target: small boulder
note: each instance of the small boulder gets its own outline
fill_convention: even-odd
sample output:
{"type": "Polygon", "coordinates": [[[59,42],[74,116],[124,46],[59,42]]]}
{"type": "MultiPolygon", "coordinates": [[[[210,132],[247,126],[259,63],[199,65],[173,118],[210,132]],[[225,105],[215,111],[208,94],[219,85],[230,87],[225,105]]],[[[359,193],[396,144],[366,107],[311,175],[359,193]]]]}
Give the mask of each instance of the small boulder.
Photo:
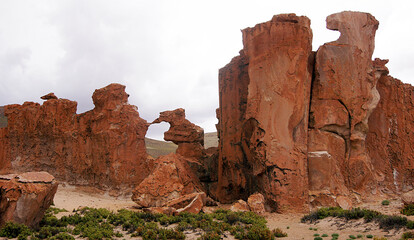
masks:
{"type": "Polygon", "coordinates": [[[133,193],[132,200],[142,207],[159,207],[166,206],[166,203],[170,201],[192,193],[202,192],[203,190],[198,178],[191,170],[186,158],[176,154],[172,153],[168,155],[162,156],[155,160],[155,164],[154,171],[136,187],[133,193]]]}
{"type": "Polygon", "coordinates": [[[53,199],[58,187],[58,183],[54,181],[54,177],[48,173],[44,172],[28,172],[30,173],[4,175],[0,176],[0,226],[4,225],[6,222],[11,221],[33,227],[37,226],[40,221],[43,217],[45,212],[53,202],[53,199]]]}
{"type": "Polygon", "coordinates": [[[348,210],[352,209],[352,200],[350,198],[343,196],[338,196],[336,199],[336,201],[339,207],[341,207],[343,209],[348,210]]]}
{"type": "Polygon", "coordinates": [[[266,212],[265,207],[265,200],[264,196],[260,193],[256,193],[251,195],[250,195],[247,202],[248,202],[248,205],[251,211],[259,214],[264,213],[266,212]]]}
{"type": "Polygon", "coordinates": [[[401,194],[401,199],[404,204],[405,205],[414,204],[414,190],[411,190],[411,191],[401,194]]]}
{"type": "Polygon", "coordinates": [[[245,201],[240,199],[241,200],[239,200],[234,203],[233,204],[230,209],[231,211],[238,212],[245,212],[250,211],[249,205],[245,201]]]}

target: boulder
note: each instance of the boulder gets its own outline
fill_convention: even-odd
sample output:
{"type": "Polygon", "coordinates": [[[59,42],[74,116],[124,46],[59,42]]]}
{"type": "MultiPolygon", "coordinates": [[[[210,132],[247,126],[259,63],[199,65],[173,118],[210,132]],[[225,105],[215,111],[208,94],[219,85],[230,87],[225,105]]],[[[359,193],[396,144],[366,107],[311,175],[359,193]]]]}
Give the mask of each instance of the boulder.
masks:
{"type": "Polygon", "coordinates": [[[232,206],[230,208],[231,211],[238,212],[245,212],[250,211],[249,205],[248,205],[246,201],[239,199],[241,200],[239,200],[232,204],[232,206]]]}
{"type": "Polygon", "coordinates": [[[256,193],[249,196],[247,203],[251,211],[259,214],[264,213],[266,212],[265,207],[265,200],[264,196],[260,193],[256,193]]]}
{"type": "Polygon", "coordinates": [[[153,172],[137,186],[133,192],[132,200],[142,207],[159,207],[164,206],[169,201],[191,193],[202,192],[203,189],[197,177],[190,168],[186,158],[178,154],[171,153],[167,155],[162,156],[155,160],[154,164],[155,164],[153,172]]]}
{"type": "Polygon", "coordinates": [[[147,177],[153,168],[152,160],[147,158],[145,143],[145,136],[148,126],[147,122],[140,117],[136,107],[128,103],[128,95],[125,91],[125,86],[118,84],[111,84],[95,91],[92,98],[95,105],[93,110],[80,114],[76,114],[77,103],[66,99],[55,99],[49,94],[43,97],[48,99],[42,105],[31,102],[26,102],[22,105],[10,105],[4,106],[4,114],[8,122],[7,127],[0,128],[0,173],[35,171],[42,171],[53,172],[56,179],[74,185],[95,187],[102,190],[129,194],[131,189],[147,177]]]}
{"type": "Polygon", "coordinates": [[[219,161],[219,176],[218,186],[219,200],[230,203],[237,199],[245,199],[251,194],[258,190],[263,193],[267,201],[274,210],[286,212],[307,211],[308,195],[307,158],[306,154],[309,105],[312,74],[312,32],[310,26],[310,20],[306,17],[293,14],[281,14],[273,17],[271,21],[259,24],[252,28],[242,30],[244,48],[240,52],[240,56],[235,57],[228,65],[221,69],[219,75],[220,107],[218,111],[219,161]]]}
{"type": "Polygon", "coordinates": [[[54,177],[46,172],[27,172],[29,173],[18,174],[0,175],[0,227],[4,225],[6,222],[11,221],[33,227],[36,227],[43,217],[45,212],[53,202],[53,199],[58,187],[58,183],[54,181],[54,177]]]}
{"type": "Polygon", "coordinates": [[[407,205],[414,204],[414,190],[412,190],[407,192],[406,192],[402,194],[401,195],[401,199],[404,205],[407,205]]]}

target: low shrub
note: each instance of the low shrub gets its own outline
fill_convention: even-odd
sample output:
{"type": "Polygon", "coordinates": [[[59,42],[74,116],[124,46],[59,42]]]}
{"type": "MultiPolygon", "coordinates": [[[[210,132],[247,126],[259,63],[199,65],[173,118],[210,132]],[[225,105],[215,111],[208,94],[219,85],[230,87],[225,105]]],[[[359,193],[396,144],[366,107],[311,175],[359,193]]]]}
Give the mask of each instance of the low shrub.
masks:
{"type": "Polygon", "coordinates": [[[406,232],[402,234],[402,239],[413,239],[414,237],[414,232],[406,232]]]}
{"type": "Polygon", "coordinates": [[[404,206],[404,208],[400,211],[403,215],[410,216],[414,215],[414,204],[411,204],[404,206]]]}
{"type": "Polygon", "coordinates": [[[288,234],[282,231],[280,228],[275,228],[277,229],[273,229],[272,232],[274,236],[280,238],[289,236],[288,235],[288,234]]]}
{"type": "Polygon", "coordinates": [[[384,206],[388,206],[390,203],[390,201],[388,200],[384,200],[380,203],[384,206]]]}
{"type": "Polygon", "coordinates": [[[20,240],[25,239],[32,234],[32,231],[25,225],[12,222],[7,222],[0,230],[0,237],[13,238],[17,238],[20,240]]]}

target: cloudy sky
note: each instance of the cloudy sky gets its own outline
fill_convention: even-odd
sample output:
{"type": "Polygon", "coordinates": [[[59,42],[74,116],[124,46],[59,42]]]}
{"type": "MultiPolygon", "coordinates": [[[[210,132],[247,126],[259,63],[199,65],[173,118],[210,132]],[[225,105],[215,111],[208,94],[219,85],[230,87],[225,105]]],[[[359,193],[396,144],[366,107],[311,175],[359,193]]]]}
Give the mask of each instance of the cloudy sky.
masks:
{"type": "MultiPolygon", "coordinates": [[[[392,75],[404,82],[414,84],[414,46],[413,5],[410,0],[384,1],[380,0],[314,1],[304,0],[278,1],[211,0],[207,1],[187,0],[126,0],[122,1],[96,0],[0,0],[0,105],[21,104],[25,101],[41,102],[39,97],[53,91],[58,97],[78,101],[78,114],[94,108],[91,97],[94,90],[115,82],[126,85],[130,103],[138,106],[141,117],[150,122],[156,118],[161,111],[185,107],[188,119],[204,128],[206,132],[215,131],[215,110],[218,106],[218,69],[227,64],[242,49],[241,29],[270,20],[274,14],[294,13],[310,17],[314,36],[313,43],[314,50],[324,43],[335,40],[340,34],[326,29],[325,19],[329,14],[346,10],[370,12],[381,22],[377,33],[374,57],[391,59],[388,66],[392,75]]],[[[151,127],[147,136],[160,139],[169,125],[165,124],[157,127],[151,127]]]]}

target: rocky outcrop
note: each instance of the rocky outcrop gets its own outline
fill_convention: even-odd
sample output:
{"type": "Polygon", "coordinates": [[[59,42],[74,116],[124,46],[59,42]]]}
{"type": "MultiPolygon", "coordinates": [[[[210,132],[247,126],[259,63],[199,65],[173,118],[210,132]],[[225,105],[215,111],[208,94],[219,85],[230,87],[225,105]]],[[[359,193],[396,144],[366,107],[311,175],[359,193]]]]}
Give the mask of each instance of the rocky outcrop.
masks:
{"type": "Polygon", "coordinates": [[[192,123],[185,118],[185,110],[181,108],[171,111],[167,111],[161,112],[159,117],[151,123],[154,124],[163,122],[167,122],[171,125],[168,131],[164,133],[164,141],[171,141],[179,146],[175,152],[185,157],[190,157],[200,159],[204,154],[204,130],[200,127],[192,123]]]}
{"type": "Polygon", "coordinates": [[[43,217],[45,212],[53,202],[54,196],[57,190],[58,185],[54,180],[53,176],[45,172],[26,172],[28,173],[18,174],[0,175],[0,227],[4,225],[6,222],[11,221],[33,227],[37,226],[40,221],[43,217]]]}
{"type": "Polygon", "coordinates": [[[258,190],[264,194],[268,204],[280,211],[306,211],[308,202],[307,165],[307,134],[309,105],[312,71],[312,54],[311,50],[312,32],[310,28],[310,20],[305,17],[299,17],[293,14],[275,15],[271,21],[257,25],[253,28],[248,28],[242,31],[244,48],[238,57],[234,58],[230,64],[220,70],[219,80],[220,94],[220,107],[217,114],[219,119],[218,129],[219,133],[219,180],[218,184],[219,200],[227,202],[241,198],[245,199],[251,194],[258,190]]]}
{"type": "Polygon", "coordinates": [[[58,180],[66,181],[71,184],[93,186],[105,190],[114,190],[118,192],[125,189],[124,194],[129,194],[131,188],[137,185],[151,172],[153,165],[152,160],[147,159],[144,139],[148,126],[147,122],[140,118],[136,107],[128,104],[128,95],[125,91],[125,86],[118,84],[111,84],[94,92],[93,99],[95,106],[93,110],[80,114],[76,114],[77,103],[73,101],[51,97],[43,97],[48,100],[41,104],[26,101],[23,105],[10,105],[4,106],[4,114],[7,118],[8,126],[0,129],[0,173],[12,172],[39,171],[53,172],[58,180]]]}
{"type": "Polygon", "coordinates": [[[315,79],[312,85],[312,96],[310,114],[308,150],[309,168],[309,187],[315,196],[312,202],[319,197],[317,201],[319,205],[322,198],[334,200],[338,195],[349,195],[350,190],[355,191],[360,194],[371,193],[375,187],[373,167],[365,146],[365,141],[368,130],[368,119],[380,99],[376,86],[377,80],[371,58],[374,50],[374,37],[379,23],[374,17],[367,13],[351,12],[341,12],[327,17],[327,29],[338,30],[341,34],[340,38],[336,41],[324,44],[317,50],[315,64],[315,79]]]}
{"type": "Polygon", "coordinates": [[[155,164],[153,172],[137,186],[133,192],[132,200],[142,207],[162,207],[166,205],[166,203],[170,201],[191,193],[202,192],[203,188],[194,172],[189,168],[188,159],[183,157],[180,155],[171,153],[170,155],[162,156],[155,160],[155,164]]]}
{"type": "Polygon", "coordinates": [[[384,60],[376,59],[374,64],[380,77],[377,84],[377,88],[380,95],[380,100],[377,106],[372,113],[368,121],[369,129],[367,136],[367,150],[375,170],[375,174],[379,192],[391,194],[400,194],[414,189],[414,150],[413,146],[414,132],[414,87],[408,84],[404,84],[399,80],[388,75],[388,69],[384,66],[389,60],[384,60]]]}

